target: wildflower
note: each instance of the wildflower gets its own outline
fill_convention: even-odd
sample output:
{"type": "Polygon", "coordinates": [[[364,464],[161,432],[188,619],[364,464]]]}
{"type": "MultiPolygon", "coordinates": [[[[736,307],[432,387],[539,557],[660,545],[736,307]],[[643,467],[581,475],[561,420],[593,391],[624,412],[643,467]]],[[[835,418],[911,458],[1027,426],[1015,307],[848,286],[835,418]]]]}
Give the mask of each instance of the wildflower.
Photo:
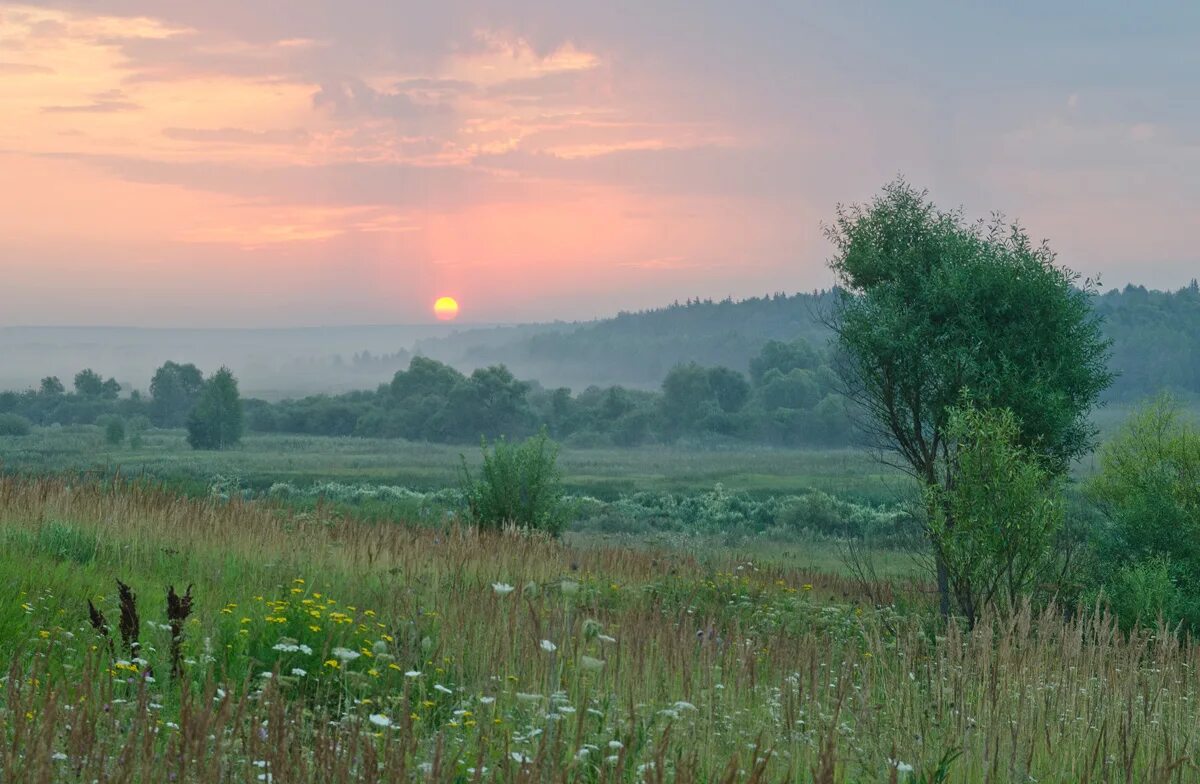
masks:
{"type": "Polygon", "coordinates": [[[617,642],[616,638],[606,634],[598,634],[597,639],[603,643],[612,644],[617,642]]]}
{"type": "Polygon", "coordinates": [[[527,764],[532,762],[533,759],[522,753],[514,751],[510,753],[510,757],[519,764],[527,764]]]}
{"type": "Polygon", "coordinates": [[[608,746],[610,749],[617,750],[622,749],[624,746],[622,742],[614,739],[608,742],[608,746]]]}
{"type": "Polygon", "coordinates": [[[337,669],[340,667],[338,660],[334,659],[329,659],[324,662],[325,666],[330,668],[337,669]]]}
{"type": "Polygon", "coordinates": [[[409,670],[404,673],[406,678],[418,678],[422,676],[422,672],[415,670],[409,670]]]}
{"type": "Polygon", "coordinates": [[[433,688],[436,690],[445,694],[451,694],[453,693],[452,689],[446,687],[441,684],[435,684],[433,688]]]}
{"type": "Polygon", "coordinates": [[[888,762],[889,766],[895,768],[900,773],[908,773],[913,772],[914,769],[912,765],[902,761],[889,759],[888,762]]]}
{"type": "Polygon", "coordinates": [[[493,589],[496,594],[502,596],[507,595],[515,590],[515,587],[506,583],[498,582],[492,584],[493,589]]]}
{"type": "Polygon", "coordinates": [[[335,658],[343,662],[350,662],[360,657],[362,653],[342,647],[336,647],[331,650],[331,655],[335,658]]]}
{"type": "Polygon", "coordinates": [[[541,649],[548,653],[554,653],[557,649],[557,645],[549,640],[543,639],[540,644],[541,649]]]}
{"type": "Polygon", "coordinates": [[[307,675],[307,671],[303,669],[298,667],[291,668],[291,675],[298,677],[303,677],[307,675]]]}
{"type": "Polygon", "coordinates": [[[51,759],[55,761],[63,761],[68,758],[66,754],[62,752],[56,752],[51,755],[51,759]]]}
{"type": "Polygon", "coordinates": [[[368,719],[373,725],[384,728],[391,726],[392,722],[388,716],[381,714],[371,714],[368,719]]]}

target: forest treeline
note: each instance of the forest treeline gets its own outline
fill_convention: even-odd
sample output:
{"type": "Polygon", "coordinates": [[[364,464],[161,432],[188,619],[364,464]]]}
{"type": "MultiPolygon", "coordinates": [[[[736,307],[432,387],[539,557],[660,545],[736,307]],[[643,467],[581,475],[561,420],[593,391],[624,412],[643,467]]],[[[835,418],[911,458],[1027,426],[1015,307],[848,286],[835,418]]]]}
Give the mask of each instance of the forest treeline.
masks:
{"type": "MultiPolygon", "coordinates": [[[[522,437],[544,428],[554,437],[574,446],[628,446],[693,437],[752,440],[785,445],[837,445],[849,442],[851,425],[827,355],[802,338],[790,342],[770,341],[762,346],[745,374],[722,366],[707,367],[691,362],[671,368],[658,392],[617,387],[590,387],[576,394],[566,387],[550,388],[516,378],[504,365],[490,366],[465,374],[435,359],[418,356],[378,389],[273,402],[250,398],[242,401],[245,426],[249,431],[391,438],[457,443],[501,436],[522,437]]],[[[186,426],[209,384],[194,364],[166,363],[155,373],[147,396],[137,391],[122,398],[114,381],[105,382],[91,369],[77,373],[72,392],[56,377],[45,378],[37,390],[0,393],[0,415],[9,417],[9,428],[21,428],[13,418],[39,425],[107,423],[115,417],[134,423],[132,429],[186,426]]]]}
{"type": "MultiPolygon", "coordinates": [[[[851,443],[855,431],[838,388],[824,320],[834,304],[834,294],[821,292],[756,298],[738,302],[698,300],[555,331],[518,331],[514,342],[503,342],[500,331],[470,331],[443,341],[423,345],[442,357],[461,353],[472,364],[507,358],[518,368],[541,363],[565,368],[587,366],[592,376],[655,380],[657,389],[625,385],[589,386],[576,390],[518,378],[502,361],[463,374],[445,361],[419,354],[377,389],[278,401],[243,400],[246,427],[249,431],[412,439],[456,443],[500,436],[519,437],[545,427],[552,436],[574,446],[629,446],[688,438],[732,439],[790,446],[827,446],[851,443]]],[[[1111,364],[1116,377],[1106,397],[1118,401],[1135,400],[1166,389],[1184,397],[1200,395],[1200,289],[1195,282],[1179,291],[1165,292],[1131,286],[1096,296],[1093,303],[1111,345],[1111,364]]],[[[45,378],[37,389],[0,393],[3,429],[18,431],[24,422],[40,425],[90,424],[120,418],[136,430],[145,426],[184,427],[206,384],[202,371],[190,363],[167,362],[155,372],[147,391],[125,392],[117,381],[85,368],[68,385],[56,377],[45,378]]]]}

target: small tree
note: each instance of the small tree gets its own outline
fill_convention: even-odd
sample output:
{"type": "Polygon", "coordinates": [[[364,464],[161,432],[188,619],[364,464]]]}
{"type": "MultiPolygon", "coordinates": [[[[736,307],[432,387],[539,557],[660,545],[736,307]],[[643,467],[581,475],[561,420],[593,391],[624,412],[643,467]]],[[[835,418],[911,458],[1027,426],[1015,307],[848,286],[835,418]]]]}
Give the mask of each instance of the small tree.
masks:
{"type": "Polygon", "coordinates": [[[222,367],[206,383],[195,407],[187,419],[188,443],[195,449],[209,449],[218,450],[231,447],[239,443],[243,430],[243,413],[236,379],[228,368],[222,367]]]}
{"type": "Polygon", "coordinates": [[[967,404],[950,411],[943,475],[947,477],[945,484],[927,488],[933,516],[928,526],[931,542],[946,571],[953,598],[971,627],[987,606],[1015,607],[1055,562],[1052,546],[1063,522],[1061,479],[1047,470],[1033,451],[1019,444],[1019,426],[1011,411],[1004,409],[980,409],[967,404]]]}
{"type": "MultiPolygon", "coordinates": [[[[843,292],[832,322],[840,352],[839,371],[845,390],[863,415],[858,425],[927,489],[949,490],[954,477],[938,469],[954,466],[948,430],[950,413],[966,389],[982,407],[1006,409],[1014,416],[1017,444],[1036,455],[1041,466],[1055,475],[1065,473],[1072,460],[1089,451],[1095,438],[1089,415],[1112,377],[1107,368],[1109,347],[1090,305],[1091,285],[1057,265],[1049,247],[1034,245],[1020,228],[997,219],[990,224],[965,222],[960,212],[940,212],[924,194],[898,179],[869,205],[840,208],[828,234],[837,251],[831,265],[843,292]]],[[[950,612],[951,595],[946,565],[939,560],[937,574],[943,614],[950,612]]],[[[953,509],[930,509],[930,518],[941,515],[945,529],[954,527],[953,509]]],[[[927,499],[946,498],[944,493],[926,492],[927,499]]]]}
{"type": "Polygon", "coordinates": [[[97,398],[101,397],[104,391],[104,383],[102,377],[92,369],[88,368],[77,373],[74,378],[74,388],[77,394],[83,397],[92,398],[97,398]]]}
{"type": "Polygon", "coordinates": [[[61,397],[65,392],[65,388],[60,379],[55,376],[47,376],[40,381],[39,392],[42,396],[49,397],[61,397]]]}
{"type": "Polygon", "coordinates": [[[107,416],[103,422],[106,443],[110,445],[118,445],[124,442],[126,434],[126,428],[124,420],[117,416],[107,416]]]}
{"type": "Polygon", "coordinates": [[[482,443],[483,463],[478,480],[473,478],[462,456],[461,479],[468,520],[482,529],[500,530],[507,525],[546,532],[558,536],[567,522],[560,471],[557,466],[558,447],[543,431],[516,446],[501,438],[494,443],[490,453],[486,441],[482,443]]]}

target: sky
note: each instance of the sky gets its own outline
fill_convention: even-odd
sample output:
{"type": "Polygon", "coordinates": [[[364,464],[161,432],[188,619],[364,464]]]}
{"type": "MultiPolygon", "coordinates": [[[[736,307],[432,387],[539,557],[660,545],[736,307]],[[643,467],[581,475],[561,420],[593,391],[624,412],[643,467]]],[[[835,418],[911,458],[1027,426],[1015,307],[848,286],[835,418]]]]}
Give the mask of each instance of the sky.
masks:
{"type": "Polygon", "coordinates": [[[0,2],[0,325],[273,326],[432,322],[435,298],[455,296],[467,323],[589,318],[696,297],[740,297],[829,286],[829,246],[821,231],[839,203],[865,201],[900,173],[939,203],[980,217],[1001,210],[1058,251],[1061,262],[1109,287],[1135,282],[1162,289],[1183,286],[1200,271],[1200,2],[907,3],[510,0],[374,1],[82,0],[25,5],[0,2]]]}

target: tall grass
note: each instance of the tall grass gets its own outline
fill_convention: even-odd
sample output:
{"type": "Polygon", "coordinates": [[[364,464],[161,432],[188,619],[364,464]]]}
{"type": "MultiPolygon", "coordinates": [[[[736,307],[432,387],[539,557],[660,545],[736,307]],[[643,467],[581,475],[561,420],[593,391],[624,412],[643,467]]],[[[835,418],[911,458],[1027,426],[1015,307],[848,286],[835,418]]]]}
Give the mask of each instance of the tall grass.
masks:
{"type": "Polygon", "coordinates": [[[912,582],[863,587],[837,575],[717,556],[705,562],[678,553],[567,545],[537,537],[362,523],[317,508],[303,514],[256,501],[182,499],[154,487],[0,478],[0,644],[10,663],[0,696],[0,781],[722,781],[931,782],[944,759],[950,782],[1190,782],[1198,777],[1197,647],[1159,628],[1124,635],[1104,612],[1020,611],[982,620],[973,633],[936,625],[921,609],[926,586],[912,582]],[[89,598],[111,619],[118,615],[114,577],[137,591],[143,632],[137,660],[117,642],[111,654],[86,617],[89,598]],[[166,586],[193,584],[195,603],[180,636],[167,623],[166,586]],[[182,678],[170,678],[170,640],[181,636],[182,678]]]}

